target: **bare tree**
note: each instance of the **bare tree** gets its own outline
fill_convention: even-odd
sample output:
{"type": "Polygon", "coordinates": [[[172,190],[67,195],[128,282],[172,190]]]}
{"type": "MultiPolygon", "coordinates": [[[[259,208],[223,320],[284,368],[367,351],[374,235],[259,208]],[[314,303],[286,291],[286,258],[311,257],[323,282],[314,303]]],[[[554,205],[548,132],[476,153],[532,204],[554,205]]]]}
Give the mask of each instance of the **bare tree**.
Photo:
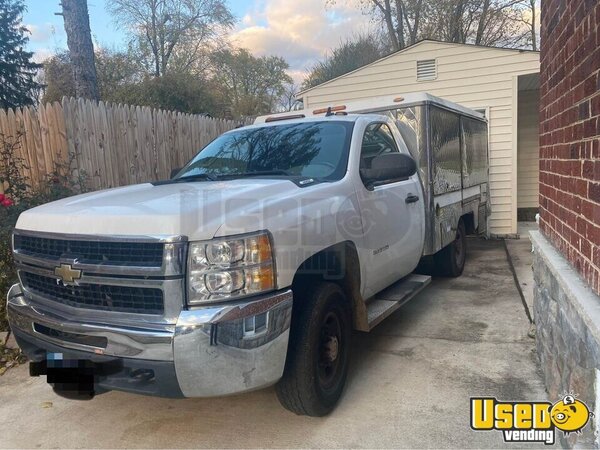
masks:
{"type": "Polygon", "coordinates": [[[537,31],[539,24],[539,17],[538,13],[539,7],[539,0],[525,0],[524,3],[528,6],[522,12],[520,20],[527,27],[531,46],[534,51],[538,51],[538,35],[537,31]]]}
{"type": "Polygon", "coordinates": [[[514,47],[522,48],[531,46],[532,43],[528,37],[530,32],[529,27],[524,27],[522,19],[526,14],[530,0],[481,0],[482,5],[477,14],[477,18],[478,24],[476,38],[474,43],[481,45],[495,46],[514,47]]]}
{"type": "MultiPolygon", "coordinates": [[[[402,0],[394,0],[394,4],[389,0],[362,0],[363,6],[375,13],[380,17],[383,24],[385,24],[386,29],[389,40],[392,46],[393,50],[398,50],[405,47],[404,19],[403,4],[402,0]]],[[[334,4],[336,0],[328,0],[328,3],[334,4]]]]}
{"type": "Polygon", "coordinates": [[[482,43],[485,29],[489,14],[491,0],[483,0],[483,3],[481,7],[480,17],[479,17],[476,35],[475,42],[478,46],[482,43]]]}
{"type": "MultiPolygon", "coordinates": [[[[402,20],[398,21],[398,17],[402,17],[393,10],[390,0],[372,0],[373,3],[382,15],[388,31],[388,33],[394,49],[399,49],[404,47],[403,33],[398,32],[403,22],[402,20]],[[394,20],[394,15],[395,17],[395,23],[394,20]]],[[[398,1],[397,3],[402,3],[398,1]]]]}
{"type": "Polygon", "coordinates": [[[426,6],[423,0],[407,0],[403,6],[402,11],[402,19],[406,26],[408,37],[408,45],[414,45],[418,40],[421,32],[420,27],[422,18],[426,13],[426,6]]]}
{"type": "Polygon", "coordinates": [[[300,103],[297,99],[297,95],[300,91],[300,87],[297,83],[293,82],[287,84],[284,88],[284,90],[279,102],[279,106],[278,109],[283,112],[295,111],[296,110],[301,109],[302,105],[300,103]]]}
{"type": "Polygon", "coordinates": [[[93,46],[90,27],[87,0],[62,0],[61,4],[68,46],[72,63],[75,89],[75,93],[79,97],[95,100],[99,100],[99,94],[93,46]]]}
{"type": "MultiPolygon", "coordinates": [[[[535,5],[535,0],[360,0],[363,9],[378,18],[384,26],[394,51],[427,38],[459,43],[471,43],[480,45],[516,47],[524,46],[526,42],[522,17],[523,12],[531,2],[535,5]]],[[[537,46],[535,36],[532,34],[532,45],[537,46]]],[[[328,0],[331,4],[337,0],[328,0]]],[[[532,12],[535,16],[535,7],[532,12]]]]}
{"type": "Polygon", "coordinates": [[[450,42],[461,43],[465,42],[464,19],[469,20],[465,16],[465,12],[467,12],[467,0],[455,0],[448,3],[448,11],[446,16],[448,19],[448,25],[446,29],[446,40],[450,42]]]}
{"type": "Polygon", "coordinates": [[[535,52],[538,48],[537,44],[537,40],[536,21],[537,20],[536,13],[536,9],[537,5],[536,4],[536,0],[530,0],[531,22],[530,24],[531,34],[532,47],[535,52]]]}
{"type": "Polygon", "coordinates": [[[233,26],[234,19],[224,0],[108,0],[109,8],[117,21],[128,27],[132,34],[133,40],[138,46],[142,54],[147,54],[155,76],[160,77],[168,71],[171,60],[177,55],[180,48],[186,46],[186,65],[192,65],[195,59],[199,57],[205,43],[211,42],[233,26]]]}

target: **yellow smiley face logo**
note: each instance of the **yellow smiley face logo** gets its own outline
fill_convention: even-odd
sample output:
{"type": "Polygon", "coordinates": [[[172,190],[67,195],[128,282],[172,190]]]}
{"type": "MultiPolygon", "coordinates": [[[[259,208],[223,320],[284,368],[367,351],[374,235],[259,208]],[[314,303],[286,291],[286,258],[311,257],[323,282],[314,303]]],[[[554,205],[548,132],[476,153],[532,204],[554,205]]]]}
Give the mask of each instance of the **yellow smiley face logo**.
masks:
{"type": "Polygon", "coordinates": [[[562,400],[557,402],[552,406],[551,413],[551,420],[558,429],[566,433],[577,432],[584,428],[590,417],[590,412],[588,408],[583,402],[577,400],[572,396],[568,395],[562,400]]]}

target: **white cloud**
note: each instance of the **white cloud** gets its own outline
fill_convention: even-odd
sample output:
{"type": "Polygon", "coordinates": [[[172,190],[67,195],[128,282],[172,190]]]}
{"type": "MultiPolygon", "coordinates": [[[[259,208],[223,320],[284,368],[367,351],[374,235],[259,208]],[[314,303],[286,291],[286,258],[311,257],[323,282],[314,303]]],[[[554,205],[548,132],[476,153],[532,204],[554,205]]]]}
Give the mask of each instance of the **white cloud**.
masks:
{"type": "Polygon", "coordinates": [[[287,71],[288,74],[293,80],[296,85],[300,86],[304,80],[306,76],[307,75],[306,70],[297,70],[291,69],[287,71]]]}
{"type": "Polygon", "coordinates": [[[253,16],[250,14],[246,14],[241,20],[241,22],[245,27],[249,27],[254,25],[255,23],[253,16]]]}
{"type": "Polygon", "coordinates": [[[231,35],[231,40],[235,45],[247,48],[257,56],[274,55],[284,57],[290,65],[290,75],[297,81],[301,81],[307,69],[345,38],[369,29],[371,24],[368,17],[362,14],[361,9],[352,1],[339,0],[336,4],[328,6],[326,0],[266,0],[257,7],[246,14],[237,30],[231,35]]]}
{"type": "Polygon", "coordinates": [[[29,32],[29,39],[31,43],[39,44],[43,44],[47,43],[55,38],[57,33],[57,32],[61,34],[62,30],[57,30],[53,24],[49,23],[39,24],[41,25],[29,24],[25,25],[29,32]]]}
{"type": "Polygon", "coordinates": [[[32,60],[37,63],[41,63],[45,61],[50,57],[57,53],[53,50],[45,48],[40,48],[35,51],[33,55],[32,60]]]}

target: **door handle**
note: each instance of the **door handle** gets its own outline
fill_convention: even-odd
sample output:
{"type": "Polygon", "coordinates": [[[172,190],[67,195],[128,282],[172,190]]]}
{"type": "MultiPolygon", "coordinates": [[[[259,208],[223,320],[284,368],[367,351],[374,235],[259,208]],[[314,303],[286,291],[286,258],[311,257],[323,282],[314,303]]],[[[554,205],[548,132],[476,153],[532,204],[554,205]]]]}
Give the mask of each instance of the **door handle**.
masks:
{"type": "Polygon", "coordinates": [[[405,202],[408,204],[415,203],[419,201],[420,200],[419,196],[411,194],[409,194],[406,198],[405,202]]]}

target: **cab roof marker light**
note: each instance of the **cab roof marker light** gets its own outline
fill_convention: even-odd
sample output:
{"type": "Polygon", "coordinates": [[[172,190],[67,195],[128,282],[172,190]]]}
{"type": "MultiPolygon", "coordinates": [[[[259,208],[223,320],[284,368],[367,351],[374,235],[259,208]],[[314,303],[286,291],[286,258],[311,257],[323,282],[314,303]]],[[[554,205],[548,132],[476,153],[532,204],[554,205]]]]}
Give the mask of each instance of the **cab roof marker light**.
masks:
{"type": "Polygon", "coordinates": [[[267,123],[280,121],[297,119],[301,119],[307,117],[303,114],[295,114],[297,115],[278,116],[280,117],[276,116],[269,117],[264,121],[267,123]]]}
{"type": "Polygon", "coordinates": [[[405,100],[404,97],[396,97],[394,100],[395,103],[400,103],[404,101],[405,100]]]}

